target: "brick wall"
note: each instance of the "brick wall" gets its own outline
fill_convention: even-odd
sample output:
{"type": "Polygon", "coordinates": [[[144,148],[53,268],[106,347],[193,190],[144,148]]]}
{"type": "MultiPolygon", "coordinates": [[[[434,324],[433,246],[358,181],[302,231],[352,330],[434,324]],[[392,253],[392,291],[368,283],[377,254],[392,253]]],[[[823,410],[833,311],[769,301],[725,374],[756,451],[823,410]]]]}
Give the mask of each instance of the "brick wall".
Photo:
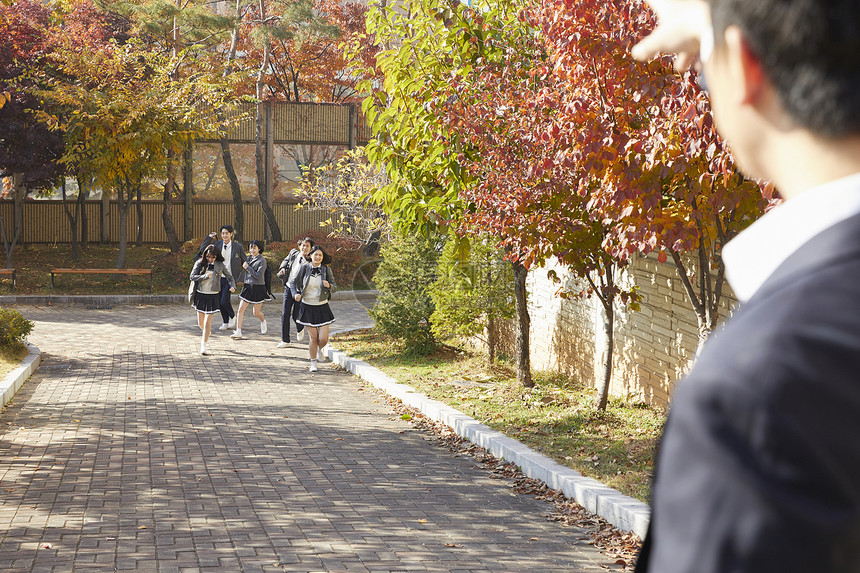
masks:
{"type": "MultiPolygon", "coordinates": [[[[621,279],[626,283],[637,285],[643,297],[640,312],[624,311],[616,304],[614,366],[610,393],[640,399],[649,403],[666,405],[675,383],[688,369],[695,354],[697,342],[697,321],[672,261],[660,264],[654,255],[635,257],[621,279]]],[[[563,299],[556,294],[562,285],[569,290],[577,289],[575,283],[562,266],[549,266],[531,271],[528,284],[531,321],[531,361],[534,370],[561,371],[593,384],[595,373],[600,371],[601,359],[606,343],[603,327],[603,307],[597,299],[563,299]],[[555,284],[546,277],[549,270],[554,270],[563,280],[563,284],[555,284]]],[[[724,284],[720,315],[724,319],[736,302],[728,286],[724,284]]],[[[501,333],[510,352],[513,346],[512,329],[508,326],[501,333]]]]}

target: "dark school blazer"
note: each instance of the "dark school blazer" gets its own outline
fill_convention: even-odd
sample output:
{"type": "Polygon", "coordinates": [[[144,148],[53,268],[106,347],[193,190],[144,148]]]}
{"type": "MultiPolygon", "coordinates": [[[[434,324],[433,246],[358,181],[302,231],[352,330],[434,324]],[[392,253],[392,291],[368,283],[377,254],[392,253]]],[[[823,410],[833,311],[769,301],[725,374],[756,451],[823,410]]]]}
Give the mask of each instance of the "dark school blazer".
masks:
{"type": "MultiPolygon", "coordinates": [[[[245,278],[245,273],[242,266],[247,258],[242,244],[234,240],[232,243],[231,261],[229,263],[229,268],[234,278],[237,282],[244,282],[245,278]]],[[[201,245],[195,258],[202,256],[203,250],[210,244],[212,244],[212,238],[208,235],[201,245]]],[[[223,240],[219,240],[214,241],[215,248],[220,252],[223,248],[223,240]]]]}
{"type": "Polygon", "coordinates": [[[860,571],[860,216],[854,216],[816,235],[785,261],[765,283],[706,344],[691,373],[676,389],[659,451],[653,490],[653,514],[636,571],[654,573],[848,573],[860,571]]]}
{"type": "Polygon", "coordinates": [[[278,271],[283,269],[285,272],[282,278],[285,286],[285,290],[290,290],[289,279],[292,272],[293,266],[303,264],[308,261],[304,257],[299,249],[293,248],[283,260],[280,264],[278,271]]]}

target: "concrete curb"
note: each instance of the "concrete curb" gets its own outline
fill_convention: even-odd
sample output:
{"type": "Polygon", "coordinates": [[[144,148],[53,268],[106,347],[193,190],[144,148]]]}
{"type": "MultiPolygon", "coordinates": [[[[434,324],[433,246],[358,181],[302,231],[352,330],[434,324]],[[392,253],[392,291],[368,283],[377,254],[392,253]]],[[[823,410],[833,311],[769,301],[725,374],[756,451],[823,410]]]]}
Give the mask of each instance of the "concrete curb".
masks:
{"type": "MultiPolygon", "coordinates": [[[[4,295],[0,296],[0,305],[20,305],[79,304],[100,307],[110,307],[121,305],[187,304],[186,295],[182,294],[174,295],[4,295]]],[[[363,300],[374,299],[378,292],[374,290],[360,291],[337,291],[333,293],[332,300],[363,300]]],[[[281,303],[282,292],[277,292],[277,304],[281,303]]],[[[233,294],[234,300],[238,300],[238,294],[233,294]]]]}
{"type": "Polygon", "coordinates": [[[448,425],[459,435],[485,448],[496,457],[512,462],[521,468],[526,476],[544,481],[550,487],[561,491],[591,512],[604,518],[619,529],[636,533],[640,538],[644,539],[650,516],[650,509],[647,504],[622,494],[594,479],[582,476],[579,472],[564,466],[447,405],[428,397],[405,384],[399,382],[363,361],[354,359],[329,345],[322,352],[333,362],[411,407],[415,408],[430,418],[448,425]]]}
{"type": "Polygon", "coordinates": [[[0,393],[2,393],[2,406],[5,406],[13,397],[16,392],[35,371],[38,367],[40,363],[41,355],[40,349],[34,345],[27,343],[29,350],[28,354],[23,360],[21,365],[8,374],[0,383],[0,393]]]}

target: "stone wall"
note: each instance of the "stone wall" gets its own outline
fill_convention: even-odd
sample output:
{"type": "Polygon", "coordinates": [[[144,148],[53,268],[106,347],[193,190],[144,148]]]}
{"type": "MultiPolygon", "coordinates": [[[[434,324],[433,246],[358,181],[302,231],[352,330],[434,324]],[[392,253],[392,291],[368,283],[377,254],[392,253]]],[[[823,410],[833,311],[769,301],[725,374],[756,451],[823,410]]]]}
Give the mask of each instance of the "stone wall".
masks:
{"type": "MultiPolygon", "coordinates": [[[[696,318],[672,261],[660,264],[654,255],[646,257],[635,256],[622,278],[625,283],[638,286],[643,299],[640,312],[626,311],[616,304],[614,367],[610,392],[614,395],[640,400],[653,404],[667,405],[675,383],[688,369],[694,357],[698,338],[696,318]]],[[[603,329],[603,306],[597,299],[561,298],[556,294],[562,286],[568,291],[577,290],[576,283],[561,266],[550,266],[531,271],[529,278],[529,300],[531,320],[531,357],[533,370],[561,371],[594,385],[595,372],[600,372],[601,357],[607,346],[603,329]],[[562,284],[554,284],[547,276],[548,270],[554,270],[562,279],[562,284]]],[[[724,285],[720,316],[725,318],[736,303],[728,285],[724,285]]],[[[509,352],[513,346],[512,328],[508,324],[501,333],[509,352]]]]}

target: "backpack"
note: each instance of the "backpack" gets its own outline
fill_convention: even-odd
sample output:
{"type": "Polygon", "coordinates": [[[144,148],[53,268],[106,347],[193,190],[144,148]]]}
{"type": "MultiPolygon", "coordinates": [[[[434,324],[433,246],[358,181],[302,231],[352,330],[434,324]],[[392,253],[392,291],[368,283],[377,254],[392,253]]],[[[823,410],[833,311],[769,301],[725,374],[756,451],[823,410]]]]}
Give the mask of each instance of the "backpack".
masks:
{"type": "Polygon", "coordinates": [[[297,256],[300,256],[300,250],[293,248],[288,254],[286,258],[289,264],[284,268],[285,272],[283,276],[281,277],[283,281],[285,286],[287,286],[289,278],[291,275],[293,265],[297,264],[301,264],[296,260],[297,256]]]}
{"type": "Polygon", "coordinates": [[[271,290],[272,278],[272,274],[271,270],[267,264],[264,275],[264,279],[266,292],[270,300],[276,300],[275,296],[271,290]]]}

